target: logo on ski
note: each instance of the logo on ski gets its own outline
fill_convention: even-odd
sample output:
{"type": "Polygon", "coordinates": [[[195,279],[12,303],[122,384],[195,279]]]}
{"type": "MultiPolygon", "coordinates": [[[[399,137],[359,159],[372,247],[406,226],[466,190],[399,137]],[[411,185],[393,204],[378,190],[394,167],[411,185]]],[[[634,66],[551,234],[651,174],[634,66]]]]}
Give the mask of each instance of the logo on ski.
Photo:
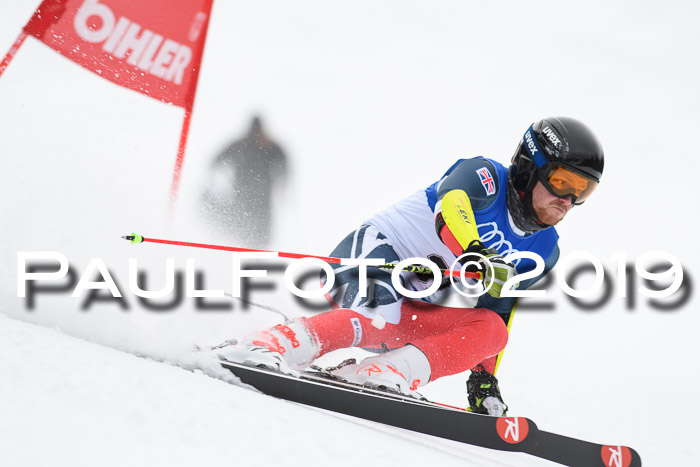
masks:
{"type": "Polygon", "coordinates": [[[521,442],[527,438],[529,431],[529,426],[527,420],[523,418],[513,417],[501,417],[497,420],[496,427],[499,436],[508,443],[512,444],[516,444],[521,442]]]}
{"type": "Polygon", "coordinates": [[[632,460],[632,455],[628,447],[622,446],[606,446],[608,445],[602,447],[601,452],[603,462],[606,467],[629,467],[632,460]]]}

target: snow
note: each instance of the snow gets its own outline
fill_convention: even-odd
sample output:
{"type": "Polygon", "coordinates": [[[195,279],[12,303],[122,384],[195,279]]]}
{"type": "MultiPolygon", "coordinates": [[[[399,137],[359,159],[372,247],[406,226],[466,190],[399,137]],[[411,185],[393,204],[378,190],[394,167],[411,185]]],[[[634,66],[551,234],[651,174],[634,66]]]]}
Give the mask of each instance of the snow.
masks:
{"type": "MultiPolygon", "coordinates": [[[[137,357],[0,315],[0,366],[3,370],[0,432],[2,465],[23,466],[56,465],[144,466],[149,465],[187,466],[192,465],[268,465],[282,462],[286,465],[316,465],[330,463],[341,466],[359,466],[370,458],[375,465],[388,465],[395,462],[455,465],[468,459],[471,465],[493,465],[483,450],[347,417],[275,399],[212,377],[233,380],[223,372],[217,375],[207,358],[199,358],[199,367],[208,368],[207,375],[137,357]]],[[[502,465],[538,465],[523,463],[513,453],[498,453],[502,465]]]]}
{"type": "MultiPolygon", "coordinates": [[[[638,449],[646,465],[696,465],[700,460],[694,446],[699,412],[692,394],[700,381],[697,360],[698,301],[692,285],[698,278],[696,196],[696,132],[700,122],[698,5],[683,1],[595,1],[574,5],[554,1],[518,2],[356,2],[341,4],[309,0],[276,2],[215,2],[194,111],[177,211],[169,222],[167,197],[183,111],[118,87],[68,61],[30,37],[0,79],[0,201],[3,229],[0,257],[0,463],[8,465],[214,464],[280,462],[302,466],[326,458],[348,466],[366,463],[371,453],[387,462],[439,462],[445,465],[544,465],[528,457],[473,448],[348,419],[264,397],[209,376],[172,365],[192,367],[191,344],[210,344],[279,322],[280,315],[234,303],[229,311],[202,311],[188,298],[171,311],[147,310],[128,289],[128,258],[137,258],[153,290],[163,285],[166,258],[173,258],[179,271],[190,257],[205,274],[206,288],[231,291],[230,258],[222,253],[156,245],[130,245],[118,237],[135,231],[148,237],[228,244],[230,240],[206,228],[197,209],[209,161],[222,146],[245,131],[252,113],[261,112],[268,131],[286,150],[293,166],[289,192],[280,200],[273,249],[323,255],[370,214],[433,182],[457,158],[485,154],[506,164],[524,128],[537,118],[560,114],[580,118],[595,130],[607,151],[605,175],[597,193],[559,227],[563,255],[579,250],[593,253],[604,263],[612,292],[605,305],[589,312],[573,305],[554,283],[544,301],[556,304],[552,311],[518,311],[499,373],[501,388],[513,414],[530,416],[543,429],[599,442],[628,444],[638,449]],[[34,311],[17,294],[17,252],[51,251],[64,253],[78,279],[93,258],[101,258],[115,277],[129,310],[110,302],[71,298],[70,291],[38,294],[34,311]],[[635,289],[642,283],[633,271],[630,298],[620,298],[615,255],[623,251],[629,261],[656,249],[680,258],[691,298],[675,311],[658,310],[635,289]]],[[[7,51],[39,0],[0,1],[0,53],[7,51]]],[[[274,290],[253,290],[251,300],[280,308],[289,315],[311,314],[283,291],[281,271],[271,271],[267,280],[274,290]]],[[[424,393],[447,403],[465,405],[464,374],[431,382],[424,393]]]]}

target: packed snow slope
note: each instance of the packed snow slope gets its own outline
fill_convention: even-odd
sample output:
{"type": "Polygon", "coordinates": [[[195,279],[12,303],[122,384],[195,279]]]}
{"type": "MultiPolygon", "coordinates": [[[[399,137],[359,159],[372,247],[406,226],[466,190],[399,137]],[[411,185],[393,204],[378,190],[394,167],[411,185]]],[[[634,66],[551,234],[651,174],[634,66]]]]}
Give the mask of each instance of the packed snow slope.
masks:
{"type": "MultiPolygon", "coordinates": [[[[203,274],[205,289],[231,291],[231,258],[226,254],[150,244],[130,245],[118,237],[135,231],[147,237],[244,246],[208,227],[201,212],[201,199],[215,153],[246,131],[252,114],[259,113],[270,135],[286,150],[292,167],[286,190],[275,206],[273,249],[324,255],[367,217],[436,181],[457,158],[484,155],[507,165],[520,137],[533,121],[556,114],[580,118],[598,134],[606,153],[605,174],[595,194],[558,226],[562,260],[576,251],[587,251],[603,263],[607,285],[586,302],[599,302],[587,309],[569,299],[556,281],[547,287],[547,296],[518,311],[498,376],[511,414],[529,416],[543,429],[598,442],[628,444],[639,451],[646,466],[700,465],[696,444],[700,411],[695,389],[700,384],[697,282],[700,278],[697,133],[700,123],[700,27],[700,4],[683,0],[562,2],[554,0],[523,2],[364,0],[343,3],[314,0],[248,2],[214,1],[177,207],[169,221],[168,194],[183,112],[91,74],[30,37],[0,79],[0,313],[15,319],[0,319],[0,465],[35,466],[43,455],[54,465],[98,465],[122,460],[133,452],[132,465],[152,465],[162,456],[174,464],[213,457],[220,465],[237,460],[313,464],[329,459],[358,466],[369,463],[368,446],[395,465],[433,459],[445,465],[523,465],[523,460],[354,422],[262,397],[215,379],[174,367],[191,365],[192,344],[211,344],[280,322],[280,315],[221,299],[209,300],[231,308],[203,311],[191,297],[163,310],[148,309],[129,289],[129,258],[136,259],[152,290],[163,286],[168,257],[182,273],[189,258],[203,274]],[[18,252],[58,252],[67,258],[76,282],[42,283],[64,289],[36,292],[33,302],[18,297],[18,252]],[[682,262],[684,290],[666,301],[644,297],[634,261],[649,251],[667,252],[682,262]],[[97,276],[87,268],[93,258],[102,259],[124,296],[116,301],[103,289],[98,300],[70,296],[80,276],[97,276]],[[131,355],[142,355],[173,364],[154,363],[131,355]]],[[[0,0],[0,55],[8,50],[40,0],[0,0]]],[[[314,314],[285,291],[279,268],[249,295],[253,301],[278,307],[291,316],[314,314]]],[[[431,382],[423,391],[432,399],[465,406],[465,373],[431,382]]],[[[581,290],[593,282],[586,274],[574,286],[581,290]]],[[[342,353],[327,356],[328,364],[346,357],[342,353]]]]}
{"type": "MultiPolygon", "coordinates": [[[[0,459],[5,466],[168,466],[283,465],[290,466],[331,465],[353,467],[370,462],[374,465],[491,465],[514,466],[551,464],[519,454],[490,451],[335,414],[276,399],[204,374],[141,358],[0,315],[0,367],[3,373],[0,388],[0,459]]],[[[217,375],[205,357],[198,362],[211,375],[217,375]]],[[[219,370],[221,379],[234,379],[219,370]]]]}

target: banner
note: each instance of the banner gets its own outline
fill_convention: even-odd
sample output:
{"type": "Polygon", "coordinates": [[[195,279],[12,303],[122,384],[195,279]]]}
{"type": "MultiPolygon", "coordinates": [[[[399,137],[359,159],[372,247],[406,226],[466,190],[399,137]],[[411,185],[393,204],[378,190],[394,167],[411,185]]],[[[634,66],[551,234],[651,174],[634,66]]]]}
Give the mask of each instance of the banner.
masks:
{"type": "Polygon", "coordinates": [[[112,82],[162,101],[187,108],[192,105],[213,0],[44,0],[23,30],[26,34],[37,38],[53,49],[87,69],[112,82]]]}
{"type": "Polygon", "coordinates": [[[185,111],[170,190],[170,217],[172,217],[180,181],[198,77],[213,0],[43,0],[8,52],[0,63],[0,77],[27,37],[32,36],[83,67],[112,82],[167,103],[182,107],[185,111]]]}

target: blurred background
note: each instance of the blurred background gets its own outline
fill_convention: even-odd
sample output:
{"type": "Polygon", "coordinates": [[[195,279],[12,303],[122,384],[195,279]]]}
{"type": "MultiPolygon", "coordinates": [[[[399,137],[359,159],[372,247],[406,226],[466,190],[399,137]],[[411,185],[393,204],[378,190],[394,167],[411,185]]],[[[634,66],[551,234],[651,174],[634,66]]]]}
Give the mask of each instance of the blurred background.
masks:
{"type": "MultiPolygon", "coordinates": [[[[133,352],[175,360],[194,343],[214,343],[279,321],[279,315],[217,298],[218,310],[198,310],[193,298],[159,311],[146,307],[128,290],[128,258],[136,258],[152,289],[163,285],[166,258],[175,258],[176,270],[184,271],[186,258],[194,258],[204,288],[231,291],[230,257],[224,253],[148,244],[130,245],[118,237],[135,232],[150,237],[325,255],[365,218],[439,179],[455,159],[483,155],[507,165],[522,134],[534,120],[562,114],[585,121],[601,139],[607,157],[602,185],[584,206],[576,208],[558,228],[562,255],[583,249],[602,259],[614,293],[590,311],[575,305],[553,284],[548,290],[549,311],[524,310],[517,314],[499,376],[503,394],[517,413],[531,414],[543,427],[586,438],[616,437],[646,448],[660,460],[669,444],[691,440],[686,417],[699,414],[690,394],[700,379],[697,363],[698,300],[691,285],[699,279],[695,180],[700,167],[695,150],[700,119],[699,4],[687,1],[554,2],[393,1],[388,2],[214,1],[176,209],[168,216],[168,195],[183,112],[103,80],[29,38],[0,80],[0,205],[3,227],[0,261],[0,313],[59,329],[65,333],[133,352]],[[79,279],[93,258],[103,258],[125,298],[112,301],[107,294],[70,298],[71,287],[57,293],[38,293],[32,310],[17,294],[17,252],[58,251],[66,256],[79,279]],[[628,265],[647,251],[666,251],[683,263],[687,298],[662,311],[637,291],[638,274],[627,298],[618,297],[617,253],[624,252],[628,265]],[[249,160],[267,160],[266,166],[244,167],[232,146],[251,136],[257,121],[272,149],[249,160]],[[259,175],[266,172],[265,205],[240,207],[252,197],[237,176],[247,169],[259,175]],[[266,213],[256,220],[253,236],[240,210],[266,213]],[[602,421],[610,412],[623,418],[612,425],[602,421]],[[238,201],[227,201],[227,190],[238,190],[238,201]]],[[[0,53],[5,53],[38,4],[38,0],[0,0],[0,53]]],[[[280,308],[292,316],[314,312],[299,305],[283,287],[280,261],[264,286],[252,292],[249,299],[280,308]]],[[[463,403],[463,375],[434,382],[432,392],[463,403]]]]}

